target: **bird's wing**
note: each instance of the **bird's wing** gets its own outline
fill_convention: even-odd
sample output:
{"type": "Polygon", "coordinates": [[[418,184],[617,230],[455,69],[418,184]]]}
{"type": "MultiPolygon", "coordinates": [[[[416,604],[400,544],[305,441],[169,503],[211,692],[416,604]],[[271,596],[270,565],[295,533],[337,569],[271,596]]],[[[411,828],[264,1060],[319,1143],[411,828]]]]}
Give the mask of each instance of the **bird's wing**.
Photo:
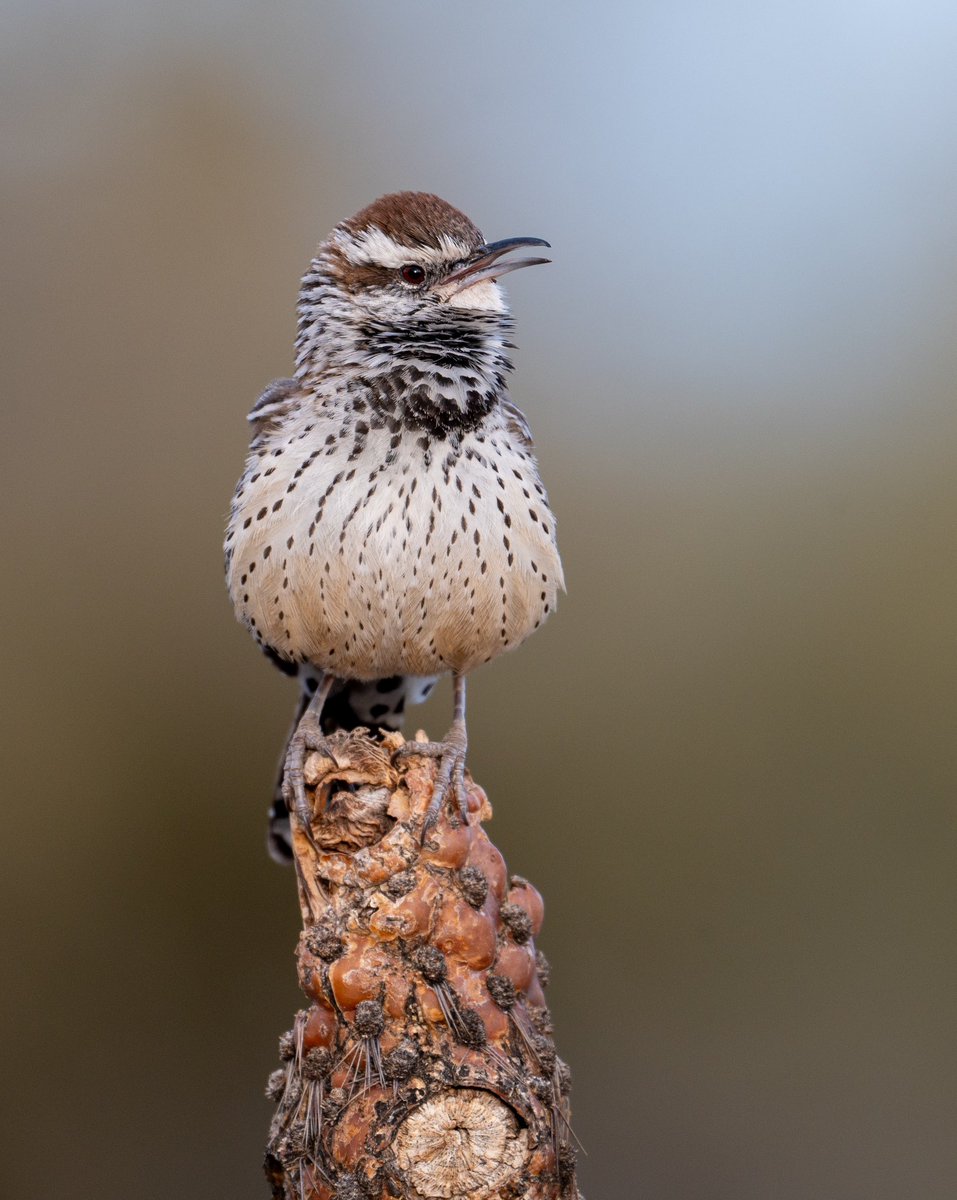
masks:
{"type": "Polygon", "coordinates": [[[299,382],[292,378],[282,378],[274,381],[267,386],[248,414],[247,420],[259,429],[274,418],[282,416],[292,408],[300,390],[299,382]]]}
{"type": "Polygon", "coordinates": [[[523,412],[508,399],[502,399],[501,407],[505,417],[507,430],[514,435],[523,447],[529,450],[534,450],[534,445],[530,428],[523,412]]]}

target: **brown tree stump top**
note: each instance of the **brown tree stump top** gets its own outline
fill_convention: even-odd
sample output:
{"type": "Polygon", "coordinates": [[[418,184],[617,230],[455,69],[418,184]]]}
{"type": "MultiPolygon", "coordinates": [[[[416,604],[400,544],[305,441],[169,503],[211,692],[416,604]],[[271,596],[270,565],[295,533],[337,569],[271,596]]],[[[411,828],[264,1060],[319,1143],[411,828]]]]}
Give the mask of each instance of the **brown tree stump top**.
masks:
{"type": "Polygon", "coordinates": [[[297,953],[300,984],[310,1003],[279,1043],[283,1064],[270,1078],[268,1093],[278,1102],[267,1153],[267,1171],[275,1196],[290,1200],[445,1200],[472,1195],[480,1200],[577,1200],[568,1096],[571,1073],[556,1053],[543,989],[549,970],[535,943],[544,915],[542,896],[524,879],[508,874],[504,860],[481,826],[492,813],[483,789],[468,781],[468,818],[445,811],[422,838],[435,772],[435,760],[413,754],[395,758],[401,735],[374,740],[361,730],[331,738],[335,761],[314,754],[305,765],[315,813],[312,829],[293,832],[304,928],[297,953]]]}

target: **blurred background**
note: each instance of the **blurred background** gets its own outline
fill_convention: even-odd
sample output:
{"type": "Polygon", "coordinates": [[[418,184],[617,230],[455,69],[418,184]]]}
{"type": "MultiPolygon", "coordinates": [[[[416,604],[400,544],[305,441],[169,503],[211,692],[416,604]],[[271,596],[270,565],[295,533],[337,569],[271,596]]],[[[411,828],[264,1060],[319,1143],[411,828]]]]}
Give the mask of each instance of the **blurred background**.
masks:
{"type": "MultiPolygon", "coordinates": [[[[293,879],[264,856],[264,812],[295,696],[233,620],[221,580],[221,529],[247,444],[246,413],[266,381],[290,372],[297,282],[321,236],[376,195],[399,188],[432,189],[467,211],[490,238],[533,233],[553,242],[555,265],[510,280],[521,348],[512,394],[529,416],[558,521],[569,591],[556,617],[520,651],[474,677],[470,764],[496,806],[490,831],[512,868],[543,890],[558,1044],[572,1065],[582,1187],[589,1200],[951,1200],[957,1191],[955,1012],[957,587],[954,534],[957,499],[957,9],[946,3],[494,3],[3,2],[0,36],[3,206],[3,761],[4,1191],[30,1197],[264,1197],[260,1163],[270,1111],[261,1089],[299,1000],[292,957],[299,925],[293,879]]],[[[421,718],[437,734],[449,720],[445,691],[421,718]]]]}

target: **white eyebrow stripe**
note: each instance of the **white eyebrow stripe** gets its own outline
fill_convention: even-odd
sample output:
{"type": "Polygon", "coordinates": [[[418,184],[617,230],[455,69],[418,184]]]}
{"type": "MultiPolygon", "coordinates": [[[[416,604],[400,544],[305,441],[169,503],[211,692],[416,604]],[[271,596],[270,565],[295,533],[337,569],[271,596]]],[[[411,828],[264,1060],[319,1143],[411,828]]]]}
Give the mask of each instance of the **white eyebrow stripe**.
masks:
{"type": "Polygon", "coordinates": [[[333,236],[333,240],[352,265],[375,265],[394,269],[408,263],[427,265],[445,264],[470,257],[473,248],[444,234],[440,236],[440,247],[404,246],[397,242],[377,226],[371,226],[357,235],[339,229],[333,236]]]}

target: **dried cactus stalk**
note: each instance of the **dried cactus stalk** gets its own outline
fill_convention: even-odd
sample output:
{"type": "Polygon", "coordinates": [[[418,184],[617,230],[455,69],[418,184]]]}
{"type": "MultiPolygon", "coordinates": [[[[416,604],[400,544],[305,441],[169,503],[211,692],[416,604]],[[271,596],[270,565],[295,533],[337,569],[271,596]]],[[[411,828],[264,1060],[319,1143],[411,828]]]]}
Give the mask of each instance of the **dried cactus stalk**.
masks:
{"type": "Polygon", "coordinates": [[[432,792],[436,761],[412,754],[395,757],[402,735],[373,740],[362,730],[331,738],[336,761],[314,754],[305,765],[315,813],[311,840],[296,829],[294,843],[304,926],[297,952],[300,985],[310,1002],[280,1041],[281,1066],[270,1077],[266,1093],[278,1103],[269,1136],[265,1167],[275,1197],[284,1200],[455,1200],[579,1200],[570,1123],[570,1070],[556,1055],[543,989],[548,965],[533,943],[543,920],[542,896],[524,879],[508,876],[504,860],[480,826],[492,811],[482,788],[467,782],[468,822],[444,810],[423,840],[423,826],[432,792]]]}

